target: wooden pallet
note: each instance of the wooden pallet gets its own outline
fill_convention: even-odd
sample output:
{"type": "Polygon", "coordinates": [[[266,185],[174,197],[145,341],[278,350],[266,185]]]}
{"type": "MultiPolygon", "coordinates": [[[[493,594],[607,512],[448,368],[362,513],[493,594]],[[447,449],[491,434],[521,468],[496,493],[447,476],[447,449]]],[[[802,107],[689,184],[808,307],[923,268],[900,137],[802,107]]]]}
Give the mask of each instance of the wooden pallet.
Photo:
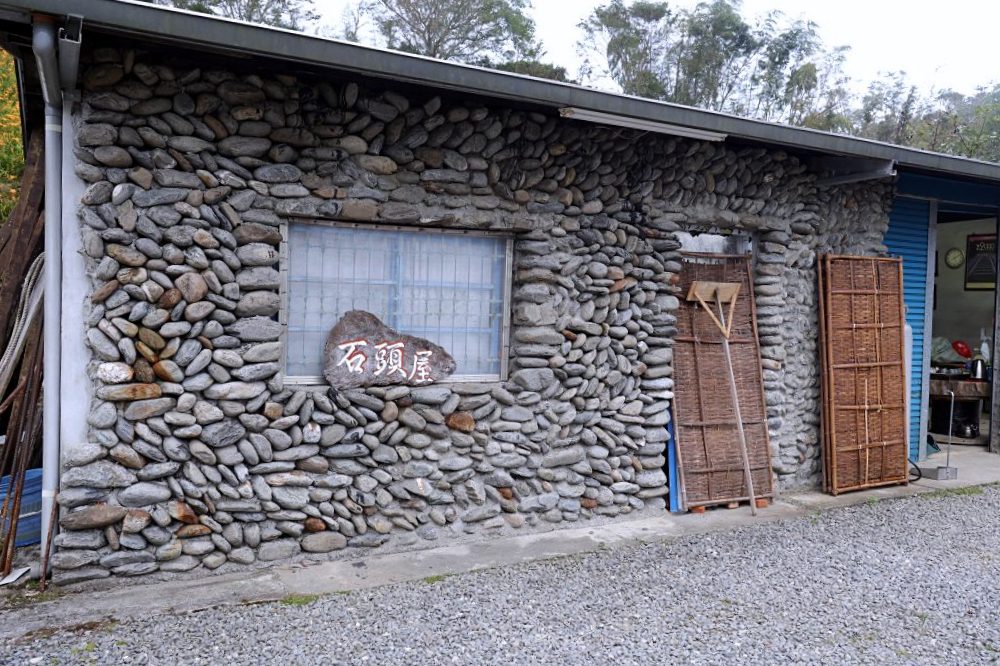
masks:
{"type": "MultiPolygon", "coordinates": [[[[728,509],[737,509],[743,506],[749,506],[749,500],[742,500],[738,501],[733,501],[723,504],[699,505],[689,507],[689,512],[695,514],[705,514],[708,509],[718,510],[723,508],[728,509]]],[[[771,503],[771,499],[766,497],[760,497],[755,500],[755,507],[759,509],[767,508],[771,503]]]]}

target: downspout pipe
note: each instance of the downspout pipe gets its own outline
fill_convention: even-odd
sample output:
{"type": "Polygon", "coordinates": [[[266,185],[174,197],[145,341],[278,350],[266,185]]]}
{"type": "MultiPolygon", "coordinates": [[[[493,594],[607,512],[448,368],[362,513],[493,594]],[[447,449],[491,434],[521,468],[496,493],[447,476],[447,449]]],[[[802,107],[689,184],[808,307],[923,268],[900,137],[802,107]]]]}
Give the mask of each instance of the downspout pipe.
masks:
{"type": "Polygon", "coordinates": [[[44,275],[43,366],[43,459],[41,523],[42,553],[46,552],[52,514],[60,477],[60,420],[61,350],[60,346],[62,261],[61,252],[62,222],[62,99],[57,52],[57,31],[52,17],[35,15],[34,19],[32,49],[35,56],[43,92],[45,121],[44,148],[45,169],[44,176],[44,246],[45,252],[44,275]]]}

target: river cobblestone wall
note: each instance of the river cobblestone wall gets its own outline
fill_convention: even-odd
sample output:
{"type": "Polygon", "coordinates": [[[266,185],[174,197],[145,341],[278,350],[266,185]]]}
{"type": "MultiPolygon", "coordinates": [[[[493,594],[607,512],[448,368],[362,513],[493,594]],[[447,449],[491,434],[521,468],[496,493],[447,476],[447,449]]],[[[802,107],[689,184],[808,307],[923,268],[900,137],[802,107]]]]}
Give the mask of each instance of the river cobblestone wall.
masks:
{"type": "Polygon", "coordinates": [[[237,567],[355,548],[406,546],[468,533],[490,533],[663,508],[668,491],[665,465],[680,254],[679,230],[744,230],[753,238],[755,291],[774,470],[781,488],[814,486],[820,471],[816,253],[881,254],[892,187],[881,182],[823,190],[804,162],[787,152],[685,139],[576,122],[474,99],[395,90],[382,81],[310,78],[210,67],[133,51],[99,48],[88,51],[76,115],[76,173],[87,185],[77,214],[92,286],[86,310],[92,396],[88,442],[63,443],[62,518],[53,565],[59,582],[237,567]],[[515,237],[508,378],[503,381],[333,390],[283,382],[281,300],[282,227],[305,217],[383,224],[506,231],[515,237]]]}

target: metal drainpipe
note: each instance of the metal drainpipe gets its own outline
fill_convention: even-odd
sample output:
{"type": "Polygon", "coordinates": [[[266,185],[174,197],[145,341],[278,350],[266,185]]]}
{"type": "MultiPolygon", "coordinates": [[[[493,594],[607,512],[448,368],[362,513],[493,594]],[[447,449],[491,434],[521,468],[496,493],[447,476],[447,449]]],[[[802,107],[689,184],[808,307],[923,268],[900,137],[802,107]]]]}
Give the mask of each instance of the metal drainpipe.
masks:
{"type": "Polygon", "coordinates": [[[62,100],[56,49],[57,41],[55,25],[51,17],[35,15],[34,19],[32,48],[35,55],[42,86],[45,105],[45,152],[44,231],[45,239],[43,349],[44,360],[43,401],[43,471],[41,525],[42,553],[46,551],[53,506],[59,483],[60,463],[60,407],[59,403],[61,355],[60,351],[62,258],[61,253],[62,223],[61,219],[62,137],[62,100]]]}

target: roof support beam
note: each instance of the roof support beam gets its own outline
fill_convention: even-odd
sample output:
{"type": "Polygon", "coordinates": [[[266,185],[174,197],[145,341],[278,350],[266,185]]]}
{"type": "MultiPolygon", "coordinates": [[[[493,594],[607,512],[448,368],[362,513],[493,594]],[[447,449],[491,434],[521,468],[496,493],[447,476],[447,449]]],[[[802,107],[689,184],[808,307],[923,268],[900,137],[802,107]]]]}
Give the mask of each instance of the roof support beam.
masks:
{"type": "Polygon", "coordinates": [[[817,180],[817,186],[824,188],[841,185],[896,177],[895,160],[882,160],[835,157],[813,159],[812,163],[813,169],[829,174],[817,180]]]}
{"type": "Polygon", "coordinates": [[[571,107],[563,107],[559,109],[560,116],[565,118],[650,132],[662,133],[677,136],[707,141],[718,142],[725,140],[727,134],[689,127],[606,113],[586,109],[571,107]]]}

